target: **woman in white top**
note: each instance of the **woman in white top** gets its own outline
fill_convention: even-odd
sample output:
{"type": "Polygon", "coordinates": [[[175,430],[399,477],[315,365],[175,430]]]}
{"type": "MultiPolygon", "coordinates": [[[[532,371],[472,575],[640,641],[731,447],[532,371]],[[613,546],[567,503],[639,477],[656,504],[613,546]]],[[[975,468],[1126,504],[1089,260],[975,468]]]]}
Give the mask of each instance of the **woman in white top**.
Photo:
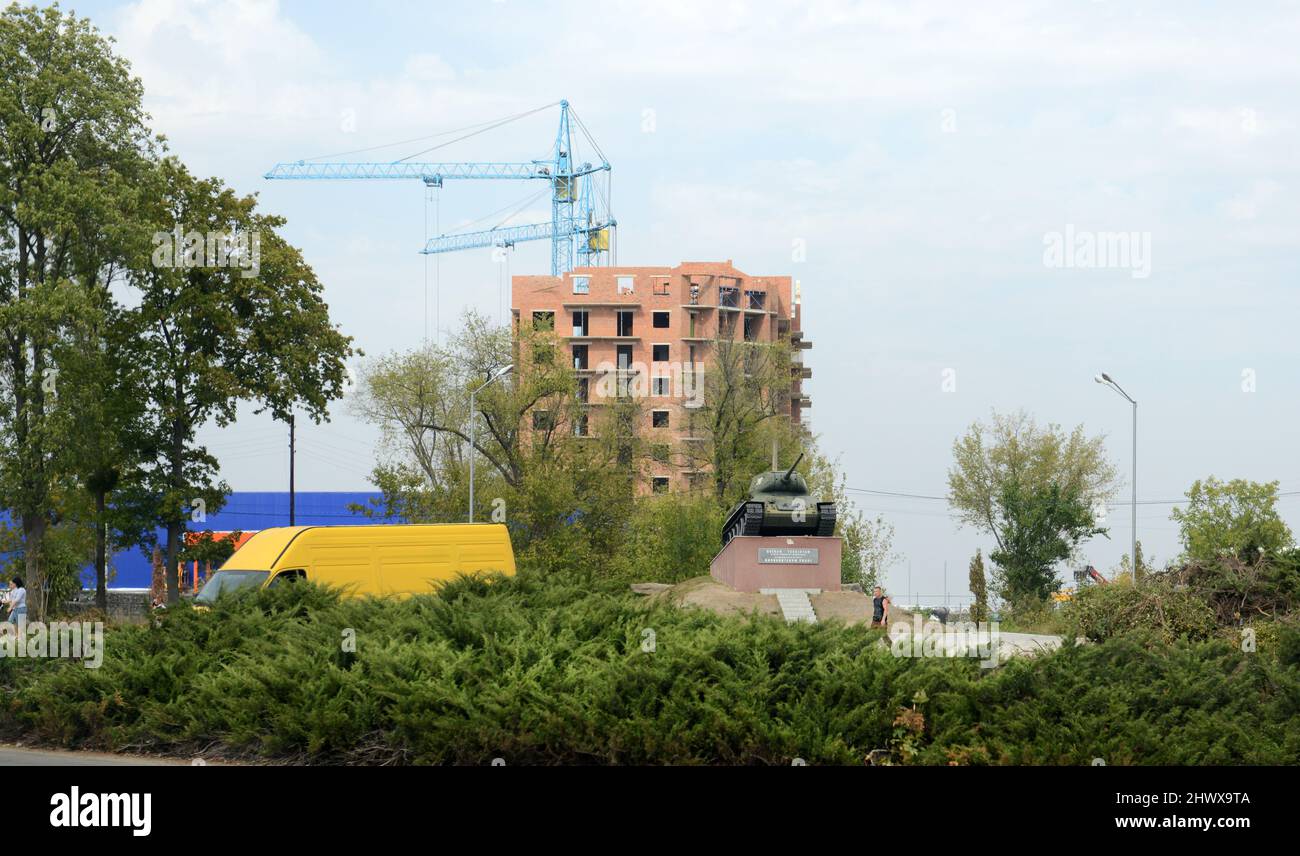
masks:
{"type": "Polygon", "coordinates": [[[26,597],[26,591],[21,577],[14,577],[10,582],[10,586],[6,596],[6,601],[9,606],[10,610],[7,621],[17,625],[22,620],[25,624],[25,617],[27,612],[26,597]]]}

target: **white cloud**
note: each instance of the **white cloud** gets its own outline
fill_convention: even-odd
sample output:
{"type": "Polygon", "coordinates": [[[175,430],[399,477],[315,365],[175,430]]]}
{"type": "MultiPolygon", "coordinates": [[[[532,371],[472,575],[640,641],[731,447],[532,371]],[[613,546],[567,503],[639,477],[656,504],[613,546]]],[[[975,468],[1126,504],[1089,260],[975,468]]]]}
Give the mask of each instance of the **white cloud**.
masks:
{"type": "Polygon", "coordinates": [[[454,79],[456,75],[455,70],[437,54],[429,53],[421,53],[408,58],[405,64],[404,70],[407,76],[413,79],[423,81],[445,81],[454,79]]]}
{"type": "Polygon", "coordinates": [[[1226,205],[1226,213],[1232,220],[1255,220],[1259,215],[1261,207],[1265,205],[1276,196],[1280,188],[1279,183],[1272,181],[1261,181],[1255,183],[1249,190],[1232,198],[1226,205]]]}

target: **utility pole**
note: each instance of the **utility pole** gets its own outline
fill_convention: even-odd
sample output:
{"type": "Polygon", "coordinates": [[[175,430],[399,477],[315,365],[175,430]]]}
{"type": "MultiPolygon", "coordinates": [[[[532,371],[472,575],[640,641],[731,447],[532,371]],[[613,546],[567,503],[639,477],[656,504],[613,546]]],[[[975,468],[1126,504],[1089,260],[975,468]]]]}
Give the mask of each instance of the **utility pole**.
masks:
{"type": "Polygon", "coordinates": [[[295,419],[292,412],[289,417],[289,526],[295,526],[295,456],[296,452],[295,445],[295,419]]]}

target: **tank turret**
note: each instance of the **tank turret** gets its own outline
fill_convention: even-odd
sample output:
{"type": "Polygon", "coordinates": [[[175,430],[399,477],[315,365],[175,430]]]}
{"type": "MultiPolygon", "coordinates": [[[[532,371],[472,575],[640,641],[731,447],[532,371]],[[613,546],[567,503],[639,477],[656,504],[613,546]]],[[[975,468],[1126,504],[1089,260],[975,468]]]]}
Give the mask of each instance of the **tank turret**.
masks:
{"type": "Polygon", "coordinates": [[[799,535],[827,537],[833,535],[836,518],[835,502],[820,502],[811,496],[806,480],[796,469],[803,457],[803,453],[787,471],[775,470],[759,474],[752,479],[747,498],[730,511],[723,528],[722,541],[724,547],[733,537],[758,535],[765,536],[799,535]]]}

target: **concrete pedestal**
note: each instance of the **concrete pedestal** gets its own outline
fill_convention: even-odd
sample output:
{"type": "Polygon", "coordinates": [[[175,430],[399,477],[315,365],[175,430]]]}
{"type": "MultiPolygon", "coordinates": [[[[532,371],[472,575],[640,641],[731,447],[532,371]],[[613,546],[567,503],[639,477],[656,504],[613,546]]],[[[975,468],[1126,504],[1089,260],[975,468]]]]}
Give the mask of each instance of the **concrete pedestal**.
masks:
{"type": "Polygon", "coordinates": [[[793,536],[742,536],[731,539],[714,558],[711,565],[711,577],[737,591],[758,593],[761,589],[783,588],[818,589],[824,591],[840,591],[842,543],[839,537],[793,536]]]}

